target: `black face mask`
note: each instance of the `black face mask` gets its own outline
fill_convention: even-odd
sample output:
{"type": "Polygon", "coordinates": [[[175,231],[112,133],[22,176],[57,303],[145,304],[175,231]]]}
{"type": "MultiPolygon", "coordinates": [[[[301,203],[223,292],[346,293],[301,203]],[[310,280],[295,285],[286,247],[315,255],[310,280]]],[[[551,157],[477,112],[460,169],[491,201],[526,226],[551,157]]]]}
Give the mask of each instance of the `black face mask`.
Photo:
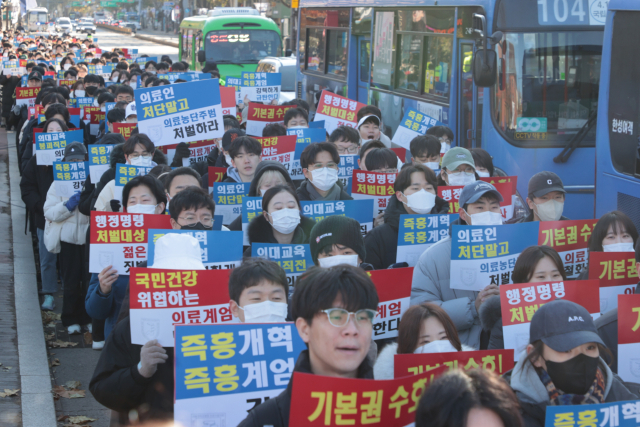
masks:
{"type": "Polygon", "coordinates": [[[213,225],[208,227],[199,222],[196,223],[187,225],[181,225],[181,229],[184,230],[204,230],[202,231],[212,230],[213,225]]]}
{"type": "Polygon", "coordinates": [[[94,86],[87,86],[86,88],[85,86],[85,91],[88,96],[93,96],[97,90],[98,88],[94,86]]]}
{"type": "Polygon", "coordinates": [[[547,371],[556,388],[566,393],[580,395],[586,394],[593,383],[596,376],[599,361],[599,357],[590,357],[582,353],[562,363],[546,361],[547,371]]]}

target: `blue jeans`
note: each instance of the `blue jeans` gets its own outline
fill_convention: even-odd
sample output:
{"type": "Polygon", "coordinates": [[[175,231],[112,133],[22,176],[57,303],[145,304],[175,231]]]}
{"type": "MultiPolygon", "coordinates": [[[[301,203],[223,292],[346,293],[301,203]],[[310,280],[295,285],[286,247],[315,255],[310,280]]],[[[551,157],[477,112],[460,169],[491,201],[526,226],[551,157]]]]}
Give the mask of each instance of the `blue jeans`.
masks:
{"type": "Polygon", "coordinates": [[[38,245],[39,251],[40,265],[42,284],[42,292],[45,294],[53,294],[58,291],[57,280],[57,273],[56,268],[57,254],[48,252],[44,242],[44,230],[37,228],[38,245]]]}

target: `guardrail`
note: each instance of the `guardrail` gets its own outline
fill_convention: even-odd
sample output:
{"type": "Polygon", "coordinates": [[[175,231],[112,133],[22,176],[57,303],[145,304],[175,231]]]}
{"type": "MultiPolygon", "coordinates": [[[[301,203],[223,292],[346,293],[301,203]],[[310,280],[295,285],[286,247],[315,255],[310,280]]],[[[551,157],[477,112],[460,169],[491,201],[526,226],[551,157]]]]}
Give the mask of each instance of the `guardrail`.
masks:
{"type": "Polygon", "coordinates": [[[97,27],[112,31],[117,32],[128,34],[131,34],[132,32],[130,28],[123,28],[116,26],[109,25],[103,24],[95,24],[96,26],[97,27]]]}

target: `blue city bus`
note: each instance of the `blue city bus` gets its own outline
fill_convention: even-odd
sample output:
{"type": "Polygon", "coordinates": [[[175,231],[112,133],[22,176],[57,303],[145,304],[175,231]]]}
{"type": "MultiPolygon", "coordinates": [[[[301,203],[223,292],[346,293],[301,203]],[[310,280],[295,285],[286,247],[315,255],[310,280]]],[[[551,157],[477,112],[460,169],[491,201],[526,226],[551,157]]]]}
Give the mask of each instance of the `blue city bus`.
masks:
{"type": "Polygon", "coordinates": [[[328,90],[382,108],[385,131],[392,135],[407,108],[414,108],[447,124],[455,134],[454,146],[482,147],[491,153],[495,165],[510,175],[518,175],[518,191],[525,199],[529,178],[537,172],[548,169],[561,175],[568,193],[564,214],[573,219],[593,218],[595,213],[595,142],[600,68],[607,6],[607,0],[433,0],[300,0],[297,93],[315,107],[322,89],[328,90]],[[478,20],[474,13],[486,18],[486,33],[502,32],[501,42],[491,48],[497,52],[497,84],[484,88],[476,87],[472,75],[472,55],[483,43],[477,36],[478,20]]]}
{"type": "Polygon", "coordinates": [[[597,161],[596,214],[599,217],[610,210],[617,209],[626,213],[640,230],[640,153],[639,149],[640,121],[640,50],[638,43],[640,35],[640,3],[636,0],[610,0],[603,45],[600,98],[598,106],[597,161]]]}

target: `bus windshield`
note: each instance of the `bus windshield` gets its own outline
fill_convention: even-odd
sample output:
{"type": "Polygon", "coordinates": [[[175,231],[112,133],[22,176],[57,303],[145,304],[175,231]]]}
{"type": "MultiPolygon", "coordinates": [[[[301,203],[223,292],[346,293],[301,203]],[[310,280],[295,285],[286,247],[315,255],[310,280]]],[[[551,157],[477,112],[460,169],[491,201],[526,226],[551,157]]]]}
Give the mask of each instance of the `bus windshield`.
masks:
{"type": "MultiPolygon", "coordinates": [[[[493,116],[498,126],[510,140],[517,142],[530,141],[560,143],[568,140],[586,124],[589,116],[597,110],[603,31],[574,31],[570,32],[507,33],[502,42],[496,47],[499,59],[498,82],[495,87],[495,95],[492,107],[493,116]]],[[[592,145],[595,141],[595,126],[583,141],[592,145]]]]}
{"type": "Polygon", "coordinates": [[[242,63],[256,63],[260,60],[268,56],[281,56],[281,44],[280,37],[277,32],[270,30],[220,30],[207,32],[205,47],[207,61],[219,62],[242,63]]]}
{"type": "Polygon", "coordinates": [[[33,23],[39,22],[42,23],[46,23],[48,19],[47,18],[47,13],[43,12],[32,12],[29,16],[29,21],[33,23]]]}

